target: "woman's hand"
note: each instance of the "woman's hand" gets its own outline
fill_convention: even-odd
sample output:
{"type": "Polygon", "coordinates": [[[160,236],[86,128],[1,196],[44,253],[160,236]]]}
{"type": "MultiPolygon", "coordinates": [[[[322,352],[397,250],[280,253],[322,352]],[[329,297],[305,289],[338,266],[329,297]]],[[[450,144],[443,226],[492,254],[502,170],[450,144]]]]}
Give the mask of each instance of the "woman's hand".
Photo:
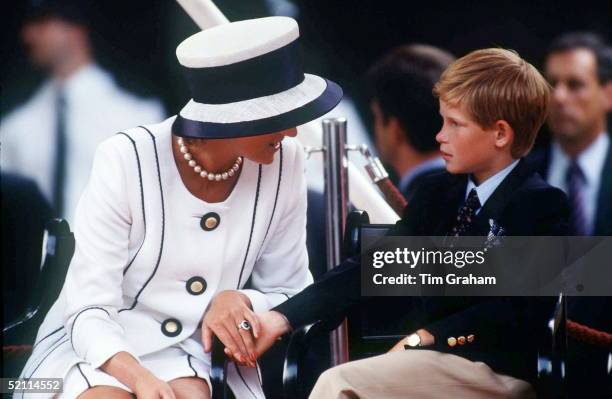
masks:
{"type": "Polygon", "coordinates": [[[260,329],[259,320],[252,310],[250,301],[246,295],[238,291],[225,290],[217,294],[203,320],[202,327],[202,339],[205,351],[209,353],[212,349],[212,342],[213,334],[217,336],[225,346],[225,352],[242,364],[252,367],[256,367],[256,354],[253,336],[257,339],[260,329]],[[251,324],[251,330],[238,329],[239,324],[245,319],[251,324]]]}
{"type": "Polygon", "coordinates": [[[174,392],[168,383],[159,379],[149,372],[145,372],[136,381],[133,390],[137,398],[138,399],[176,399],[174,392]]]}
{"type": "Polygon", "coordinates": [[[147,369],[140,364],[133,356],[126,352],[118,352],[103,364],[100,369],[113,376],[122,383],[131,389],[135,394],[138,399],[176,399],[174,393],[169,384],[157,378],[147,369]]]}

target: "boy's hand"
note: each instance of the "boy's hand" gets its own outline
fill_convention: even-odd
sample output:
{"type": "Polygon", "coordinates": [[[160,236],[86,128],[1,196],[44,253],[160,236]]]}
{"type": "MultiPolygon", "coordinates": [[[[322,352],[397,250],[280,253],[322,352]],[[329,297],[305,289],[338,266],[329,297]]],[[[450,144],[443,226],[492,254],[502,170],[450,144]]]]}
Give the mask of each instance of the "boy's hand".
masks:
{"type": "Polygon", "coordinates": [[[291,327],[285,317],[281,313],[274,311],[268,311],[259,315],[260,325],[261,328],[260,335],[256,341],[256,349],[257,357],[261,356],[264,353],[282,336],[292,330],[291,327]]]}
{"type": "Polygon", "coordinates": [[[258,336],[255,342],[255,352],[257,359],[264,353],[275,343],[277,339],[291,330],[291,327],[284,316],[278,312],[274,311],[268,311],[257,315],[259,322],[259,327],[260,327],[258,336]]]}

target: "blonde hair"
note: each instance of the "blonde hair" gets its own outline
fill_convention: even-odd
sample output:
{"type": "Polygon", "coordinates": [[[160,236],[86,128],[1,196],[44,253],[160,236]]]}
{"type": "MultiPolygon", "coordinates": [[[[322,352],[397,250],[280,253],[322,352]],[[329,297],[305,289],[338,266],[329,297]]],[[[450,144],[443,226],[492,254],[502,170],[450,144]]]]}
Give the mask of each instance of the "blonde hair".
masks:
{"type": "Polygon", "coordinates": [[[547,116],[551,87],[534,66],[521,58],[516,52],[497,48],[491,48],[474,51],[452,63],[443,73],[433,90],[435,96],[452,105],[463,104],[476,122],[483,127],[490,127],[498,120],[505,120],[514,129],[514,139],[511,149],[512,157],[519,158],[525,155],[531,150],[538,132],[547,116]]]}

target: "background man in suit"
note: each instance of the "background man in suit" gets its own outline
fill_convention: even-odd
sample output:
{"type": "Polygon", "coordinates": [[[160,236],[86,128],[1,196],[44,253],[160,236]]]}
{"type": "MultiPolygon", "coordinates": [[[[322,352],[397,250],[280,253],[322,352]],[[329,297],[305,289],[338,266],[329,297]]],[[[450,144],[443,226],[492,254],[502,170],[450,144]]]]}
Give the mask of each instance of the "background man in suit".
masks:
{"type": "Polygon", "coordinates": [[[571,33],[562,36],[555,40],[549,50],[545,65],[545,75],[553,88],[548,125],[553,136],[553,141],[549,148],[534,154],[534,160],[540,172],[551,185],[561,188],[568,194],[572,208],[571,225],[574,235],[612,235],[612,149],[607,123],[607,117],[612,108],[612,48],[595,35],[587,33],[571,33]]]}
{"type": "Polygon", "coordinates": [[[367,78],[371,99],[370,104],[374,119],[374,127],[376,146],[383,161],[391,166],[399,180],[398,188],[407,199],[411,197],[415,189],[425,176],[442,171],[444,167],[444,162],[440,155],[435,137],[441,124],[437,101],[430,92],[444,70],[455,59],[451,54],[436,47],[416,44],[398,47],[392,50],[372,66],[368,73],[367,78]]]}
{"type": "MultiPolygon", "coordinates": [[[[491,218],[510,235],[564,235],[567,231],[568,203],[563,192],[546,184],[522,159],[532,147],[538,130],[544,122],[549,102],[549,87],[538,71],[515,53],[500,49],[474,51],[450,65],[436,85],[435,92],[440,98],[440,110],[444,123],[437,137],[448,172],[431,176],[417,189],[403,216],[389,235],[462,236],[486,236],[492,229],[489,222],[491,218]]],[[[488,398],[493,397],[532,397],[533,391],[527,381],[535,379],[537,346],[533,337],[534,321],[539,320],[533,300],[517,297],[464,297],[458,298],[422,297],[420,305],[404,310],[422,318],[422,328],[403,339],[388,354],[345,364],[327,371],[321,376],[312,394],[313,398],[340,398],[349,395],[362,398],[407,396],[488,398]],[[431,350],[404,350],[404,345],[426,347],[431,350]]],[[[360,260],[353,257],[325,275],[316,283],[271,311],[259,316],[264,331],[259,333],[258,343],[263,349],[288,330],[320,319],[335,318],[360,301],[360,260]]]]}
{"type": "MultiPolygon", "coordinates": [[[[549,147],[534,154],[533,160],[541,175],[546,177],[549,183],[564,190],[569,196],[572,214],[570,219],[572,235],[612,235],[612,147],[607,119],[612,108],[612,48],[595,35],[588,33],[570,33],[560,37],[553,42],[548,52],[545,65],[545,75],[553,87],[548,125],[554,139],[549,147]]],[[[585,386],[594,387],[608,387],[607,393],[612,395],[612,386],[609,382],[610,374],[606,370],[610,351],[570,339],[568,343],[568,361],[567,384],[570,397],[581,397],[585,386]]],[[[612,332],[612,318],[609,311],[612,302],[611,297],[568,297],[568,317],[575,321],[603,331],[612,332]]]]}
{"type": "Polygon", "coordinates": [[[48,74],[48,78],[31,98],[3,118],[0,125],[0,139],[2,143],[1,169],[26,177],[35,182],[44,196],[51,205],[55,215],[72,221],[73,212],[89,177],[95,149],[101,141],[123,129],[138,125],[162,121],[165,111],[158,100],[139,98],[119,87],[109,73],[96,64],[89,33],[90,13],[93,7],[85,1],[67,0],[32,0],[28,12],[28,17],[22,29],[22,40],[33,65],[48,74]]]}

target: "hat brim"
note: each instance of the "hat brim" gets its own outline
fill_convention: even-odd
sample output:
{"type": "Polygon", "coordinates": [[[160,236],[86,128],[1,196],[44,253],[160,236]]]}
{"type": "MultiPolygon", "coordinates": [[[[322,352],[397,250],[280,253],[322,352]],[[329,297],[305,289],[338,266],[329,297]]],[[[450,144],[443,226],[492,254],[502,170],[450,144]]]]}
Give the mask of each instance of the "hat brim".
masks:
{"type": "Polygon", "coordinates": [[[343,92],[339,85],[329,80],[313,75],[305,74],[305,79],[300,85],[278,94],[230,104],[202,104],[191,100],[181,111],[173,123],[172,130],[175,135],[188,138],[212,139],[235,138],[254,136],[277,132],[301,125],[311,121],[331,111],[341,100],[343,92]]]}

